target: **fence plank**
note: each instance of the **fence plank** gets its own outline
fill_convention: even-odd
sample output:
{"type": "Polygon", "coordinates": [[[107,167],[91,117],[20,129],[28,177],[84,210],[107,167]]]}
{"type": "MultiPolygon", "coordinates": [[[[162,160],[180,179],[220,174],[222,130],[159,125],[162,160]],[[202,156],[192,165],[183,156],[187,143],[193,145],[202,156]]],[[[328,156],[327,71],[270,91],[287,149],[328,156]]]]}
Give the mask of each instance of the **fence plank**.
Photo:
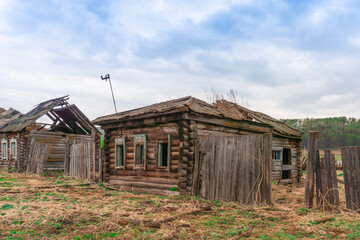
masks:
{"type": "Polygon", "coordinates": [[[317,176],[316,183],[317,183],[316,187],[317,191],[317,201],[318,207],[327,210],[331,210],[339,206],[339,193],[337,183],[335,160],[334,156],[328,148],[324,152],[324,158],[322,158],[319,165],[319,169],[316,169],[317,172],[321,172],[321,174],[317,176]]]}
{"type": "Polygon", "coordinates": [[[351,209],[356,210],[360,208],[360,146],[356,147],[341,147],[341,154],[343,166],[344,181],[345,187],[346,204],[347,208],[351,209]]]}
{"type": "Polygon", "coordinates": [[[309,132],[308,141],[308,158],[307,171],[305,189],[305,205],[308,209],[313,207],[314,192],[314,187],[316,162],[319,157],[318,143],[319,141],[319,133],[317,132],[309,132]]]}

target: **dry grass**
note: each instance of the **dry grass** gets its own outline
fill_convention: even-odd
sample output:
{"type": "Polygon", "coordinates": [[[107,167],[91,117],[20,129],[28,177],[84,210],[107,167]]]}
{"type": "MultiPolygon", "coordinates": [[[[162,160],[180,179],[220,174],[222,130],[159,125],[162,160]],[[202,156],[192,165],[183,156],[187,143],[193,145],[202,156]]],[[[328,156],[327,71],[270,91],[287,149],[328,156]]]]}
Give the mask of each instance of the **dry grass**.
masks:
{"type": "Polygon", "coordinates": [[[11,174],[0,170],[0,238],[7,239],[149,239],[237,239],[245,238],[254,239],[324,239],[328,238],[349,239],[360,239],[360,219],[358,214],[345,209],[343,186],[339,188],[342,200],[340,210],[328,213],[315,209],[311,210],[304,208],[303,198],[304,190],[303,183],[296,185],[272,185],[273,206],[243,206],[233,203],[217,201],[210,202],[196,197],[187,197],[181,196],[165,197],[147,194],[136,194],[128,192],[110,191],[98,185],[65,187],[66,185],[84,183],[70,178],[64,177],[59,173],[49,173],[45,176],[15,174],[11,174]],[[171,217],[175,219],[160,224],[160,228],[145,227],[141,221],[153,221],[165,219],[171,217]],[[196,214],[180,215],[205,205],[211,205],[211,210],[196,214]],[[330,221],[320,223],[316,220],[330,216],[330,221]],[[134,219],[134,221],[124,223],[123,219],[134,219]]]}
{"type": "MultiPolygon", "coordinates": [[[[337,162],[341,162],[341,149],[331,149],[331,152],[335,155],[335,159],[337,162]]],[[[307,156],[308,152],[307,149],[302,149],[302,154],[301,158],[304,158],[302,157],[307,156]]],[[[323,157],[324,155],[324,149],[320,149],[319,151],[320,157],[323,157]]]]}

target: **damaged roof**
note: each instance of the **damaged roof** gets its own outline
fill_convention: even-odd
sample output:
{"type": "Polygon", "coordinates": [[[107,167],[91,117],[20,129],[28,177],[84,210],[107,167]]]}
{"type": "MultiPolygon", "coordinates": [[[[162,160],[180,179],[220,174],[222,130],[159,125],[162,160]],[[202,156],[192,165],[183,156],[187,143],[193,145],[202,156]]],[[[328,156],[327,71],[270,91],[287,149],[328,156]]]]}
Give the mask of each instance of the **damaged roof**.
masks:
{"type": "Polygon", "coordinates": [[[209,115],[217,117],[225,117],[238,120],[243,120],[242,116],[234,114],[225,110],[221,109],[214,105],[209,104],[203,101],[193,97],[187,95],[187,97],[176,99],[154,104],[140,108],[135,109],[105,116],[98,118],[93,121],[94,124],[104,124],[113,122],[118,121],[123,121],[128,119],[132,119],[143,118],[158,114],[164,114],[180,112],[192,112],[209,115]]]}
{"type": "Polygon", "coordinates": [[[273,129],[276,135],[298,138],[302,138],[302,132],[289,126],[282,122],[262,113],[253,111],[231,102],[224,100],[219,100],[212,104],[207,103],[191,96],[172,100],[150,105],[140,108],[100,117],[94,120],[93,123],[101,125],[118,121],[125,121],[129,119],[135,119],[144,118],[156,115],[183,112],[191,112],[208,115],[221,118],[228,118],[236,120],[244,120],[270,125],[273,129]]]}
{"type": "Polygon", "coordinates": [[[10,122],[15,120],[22,116],[24,115],[20,112],[12,108],[10,108],[7,110],[0,108],[0,129],[10,122]]]}
{"type": "Polygon", "coordinates": [[[50,125],[50,130],[60,132],[66,133],[85,134],[90,134],[93,129],[97,131],[90,121],[75,105],[71,105],[67,102],[68,96],[61,97],[42,102],[29,112],[13,120],[8,122],[2,128],[0,125],[0,132],[16,132],[21,131],[30,126],[35,124],[40,125],[50,125]],[[53,122],[53,124],[38,123],[35,121],[46,114],[53,122]]]}
{"type": "Polygon", "coordinates": [[[274,135],[282,136],[286,137],[301,138],[303,132],[288,125],[283,122],[269,116],[263,113],[259,112],[253,111],[237,104],[223,99],[222,100],[218,100],[213,104],[226,111],[232,112],[233,114],[241,116],[245,119],[261,123],[267,124],[273,127],[273,131],[274,135]]]}

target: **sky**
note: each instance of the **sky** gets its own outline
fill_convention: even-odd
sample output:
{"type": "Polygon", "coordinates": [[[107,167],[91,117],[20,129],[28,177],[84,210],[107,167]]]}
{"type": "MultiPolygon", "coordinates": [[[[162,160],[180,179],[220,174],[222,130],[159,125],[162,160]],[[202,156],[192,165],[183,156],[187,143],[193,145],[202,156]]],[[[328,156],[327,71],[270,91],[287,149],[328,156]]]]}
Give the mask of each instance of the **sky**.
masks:
{"type": "Polygon", "coordinates": [[[238,102],[253,110],[264,112],[276,118],[295,118],[345,116],[360,118],[360,57],[360,2],[356,0],[306,0],[302,1],[260,0],[199,0],[195,1],[181,0],[128,0],[78,0],[0,0],[0,107],[7,108],[12,107],[24,113],[42,101],[70,94],[69,102],[77,105],[90,119],[114,113],[109,83],[101,80],[100,75],[110,74],[118,111],[123,111],[189,95],[205,100],[213,91],[226,95],[230,88],[236,91],[238,102]]]}

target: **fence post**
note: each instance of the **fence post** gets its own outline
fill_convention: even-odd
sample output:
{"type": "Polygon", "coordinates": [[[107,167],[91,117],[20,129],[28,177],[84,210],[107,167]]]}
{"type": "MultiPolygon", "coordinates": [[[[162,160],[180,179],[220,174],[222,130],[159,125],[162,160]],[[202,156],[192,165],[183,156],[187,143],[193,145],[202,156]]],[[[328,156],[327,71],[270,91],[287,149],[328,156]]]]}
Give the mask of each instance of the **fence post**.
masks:
{"type": "Polygon", "coordinates": [[[313,206],[314,192],[314,188],[315,172],[316,162],[319,157],[318,143],[319,141],[319,132],[315,131],[311,131],[309,132],[308,143],[308,154],[307,173],[306,177],[305,194],[305,206],[308,208],[312,208],[313,206]]]}

